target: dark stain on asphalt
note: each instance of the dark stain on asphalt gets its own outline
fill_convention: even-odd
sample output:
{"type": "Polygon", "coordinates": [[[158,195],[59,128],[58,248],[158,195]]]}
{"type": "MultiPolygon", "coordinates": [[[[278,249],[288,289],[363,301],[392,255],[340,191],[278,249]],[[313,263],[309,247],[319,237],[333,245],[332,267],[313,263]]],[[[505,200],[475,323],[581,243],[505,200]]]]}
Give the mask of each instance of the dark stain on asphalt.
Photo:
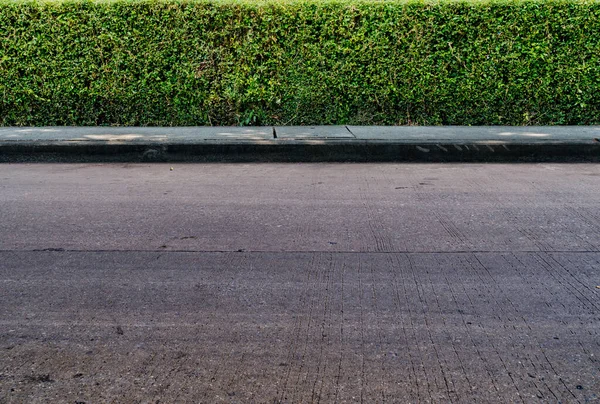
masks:
{"type": "Polygon", "coordinates": [[[124,331],[122,327],[121,326],[117,326],[116,329],[116,333],[119,335],[123,335],[124,333],[124,331]]]}
{"type": "Polygon", "coordinates": [[[32,383],[51,383],[55,381],[51,379],[49,374],[39,374],[37,375],[29,375],[25,376],[24,381],[32,383]]]}
{"type": "Polygon", "coordinates": [[[174,359],[178,360],[183,359],[183,358],[188,356],[188,354],[182,351],[178,351],[174,353],[174,359]]]}

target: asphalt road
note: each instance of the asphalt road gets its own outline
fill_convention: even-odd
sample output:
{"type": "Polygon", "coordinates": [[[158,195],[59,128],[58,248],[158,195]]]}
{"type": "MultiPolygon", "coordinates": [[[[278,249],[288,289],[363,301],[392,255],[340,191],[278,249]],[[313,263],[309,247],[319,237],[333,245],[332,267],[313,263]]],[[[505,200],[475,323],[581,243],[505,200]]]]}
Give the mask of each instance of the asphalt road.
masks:
{"type": "Polygon", "coordinates": [[[0,402],[130,403],[217,402],[322,402],[454,403],[539,402],[584,403],[600,401],[600,164],[465,165],[385,164],[245,164],[115,165],[0,164],[0,402]]]}

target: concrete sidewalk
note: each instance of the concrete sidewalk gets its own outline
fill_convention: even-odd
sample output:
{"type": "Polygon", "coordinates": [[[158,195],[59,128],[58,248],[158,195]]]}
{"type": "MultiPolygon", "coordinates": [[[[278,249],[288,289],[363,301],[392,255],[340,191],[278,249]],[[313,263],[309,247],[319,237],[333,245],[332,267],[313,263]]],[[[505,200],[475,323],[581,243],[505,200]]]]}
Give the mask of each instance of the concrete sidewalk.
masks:
{"type": "Polygon", "coordinates": [[[577,161],[600,161],[600,126],[555,126],[533,127],[482,126],[476,127],[446,126],[431,127],[405,126],[388,127],[370,126],[318,126],[270,127],[15,127],[0,128],[0,162],[25,161],[291,161],[538,161],[556,160],[577,161]]]}

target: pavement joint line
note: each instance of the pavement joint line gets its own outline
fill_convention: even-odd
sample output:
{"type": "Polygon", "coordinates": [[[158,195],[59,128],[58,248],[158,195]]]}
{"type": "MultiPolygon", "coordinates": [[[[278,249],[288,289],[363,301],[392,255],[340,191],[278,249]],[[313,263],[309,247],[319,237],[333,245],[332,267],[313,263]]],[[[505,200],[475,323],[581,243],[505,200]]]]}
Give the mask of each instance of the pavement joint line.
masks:
{"type": "Polygon", "coordinates": [[[345,125],[345,127],[350,134],[356,139],[356,136],[348,126],[349,125],[345,125]]]}
{"type": "Polygon", "coordinates": [[[22,249],[18,250],[12,249],[0,249],[0,253],[7,253],[11,252],[16,253],[41,252],[48,253],[93,253],[98,252],[105,253],[125,253],[129,252],[136,253],[214,253],[218,254],[223,253],[230,253],[277,254],[481,254],[524,253],[545,253],[550,254],[554,253],[561,254],[569,253],[584,254],[590,253],[595,254],[600,253],[600,250],[551,250],[547,251],[539,250],[466,250],[444,251],[335,251],[323,250],[303,251],[295,250],[285,251],[237,250],[169,250],[165,249],[155,250],[131,249],[124,250],[114,249],[88,249],[84,250],[53,248],[48,249],[22,249]]]}

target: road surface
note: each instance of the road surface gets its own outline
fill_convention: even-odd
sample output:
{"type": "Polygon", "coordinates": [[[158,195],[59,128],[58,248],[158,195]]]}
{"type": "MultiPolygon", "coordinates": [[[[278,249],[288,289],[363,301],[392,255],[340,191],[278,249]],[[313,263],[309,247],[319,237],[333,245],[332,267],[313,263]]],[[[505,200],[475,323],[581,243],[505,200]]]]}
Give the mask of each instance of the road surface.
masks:
{"type": "Polygon", "coordinates": [[[584,403],[600,401],[600,164],[465,165],[391,164],[78,164],[0,164],[0,403],[41,402],[89,403],[108,402],[296,403],[539,402],[584,403]]]}

